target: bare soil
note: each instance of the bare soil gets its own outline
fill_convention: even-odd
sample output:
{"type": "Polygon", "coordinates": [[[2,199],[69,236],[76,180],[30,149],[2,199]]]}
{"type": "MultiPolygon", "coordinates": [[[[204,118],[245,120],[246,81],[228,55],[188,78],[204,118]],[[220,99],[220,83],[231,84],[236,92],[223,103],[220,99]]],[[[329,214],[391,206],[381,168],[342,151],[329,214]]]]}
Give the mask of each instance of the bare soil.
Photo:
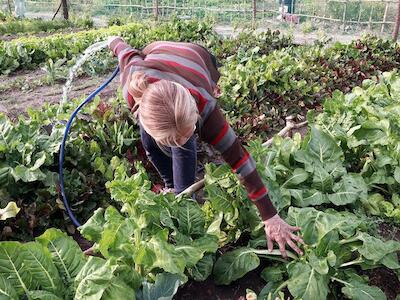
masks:
{"type": "MultiPolygon", "coordinates": [[[[0,79],[2,86],[15,84],[15,81],[19,81],[24,82],[22,87],[18,88],[7,89],[5,92],[0,93],[0,112],[4,112],[12,118],[25,113],[27,108],[39,108],[45,103],[58,103],[62,100],[63,87],[64,83],[57,83],[53,85],[38,85],[34,82],[39,78],[44,75],[44,71],[36,70],[35,71],[21,72],[11,76],[1,76],[0,79]]],[[[110,73],[93,77],[85,76],[76,78],[73,83],[73,87],[69,95],[69,99],[78,98],[82,98],[88,95],[92,92],[112,74],[110,73]]],[[[119,80],[116,78],[104,89],[100,95],[104,100],[116,96],[119,80]]]]}

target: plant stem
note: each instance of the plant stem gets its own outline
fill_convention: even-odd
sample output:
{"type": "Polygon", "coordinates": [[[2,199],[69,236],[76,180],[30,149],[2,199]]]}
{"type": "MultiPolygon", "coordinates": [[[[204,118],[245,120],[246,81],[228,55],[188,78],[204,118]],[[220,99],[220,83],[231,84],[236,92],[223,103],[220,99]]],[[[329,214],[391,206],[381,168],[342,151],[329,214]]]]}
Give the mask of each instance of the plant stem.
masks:
{"type": "Polygon", "coordinates": [[[342,245],[349,243],[355,242],[360,240],[356,237],[352,237],[354,238],[344,239],[339,241],[339,244],[342,245]]]}
{"type": "MultiPolygon", "coordinates": [[[[280,251],[278,250],[274,250],[270,252],[267,250],[254,250],[252,251],[256,254],[268,256],[280,256],[282,255],[280,251]]],[[[298,257],[293,253],[289,251],[285,251],[287,252],[287,256],[292,259],[297,259],[298,257]]]]}
{"type": "Polygon", "coordinates": [[[351,285],[349,283],[338,278],[332,276],[331,279],[341,283],[345,285],[351,285]]]}
{"type": "Polygon", "coordinates": [[[275,293],[276,294],[277,293],[287,286],[288,284],[288,280],[284,282],[275,290],[274,294],[275,293]]]}
{"type": "Polygon", "coordinates": [[[361,257],[360,257],[355,260],[345,263],[344,263],[339,266],[340,268],[349,266],[359,264],[364,262],[366,260],[361,259],[361,257]]]}

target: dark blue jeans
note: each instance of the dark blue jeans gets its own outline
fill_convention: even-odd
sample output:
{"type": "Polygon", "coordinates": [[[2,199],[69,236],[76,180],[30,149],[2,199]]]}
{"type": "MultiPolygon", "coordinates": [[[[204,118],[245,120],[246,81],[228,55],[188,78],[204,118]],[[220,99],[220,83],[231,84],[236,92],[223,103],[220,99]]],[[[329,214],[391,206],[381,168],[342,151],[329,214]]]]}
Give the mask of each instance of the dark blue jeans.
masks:
{"type": "Polygon", "coordinates": [[[147,156],[160,175],[166,187],[170,188],[174,188],[176,194],[178,194],[194,183],[195,181],[197,165],[197,154],[196,139],[193,135],[182,148],[176,147],[164,147],[160,148],[152,137],[140,126],[141,140],[147,156]]]}

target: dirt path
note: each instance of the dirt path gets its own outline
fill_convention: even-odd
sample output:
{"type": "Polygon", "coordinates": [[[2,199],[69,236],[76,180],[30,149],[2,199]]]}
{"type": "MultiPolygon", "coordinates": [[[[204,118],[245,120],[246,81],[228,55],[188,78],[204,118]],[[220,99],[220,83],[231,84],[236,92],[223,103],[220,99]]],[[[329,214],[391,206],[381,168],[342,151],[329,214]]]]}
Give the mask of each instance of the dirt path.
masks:
{"type": "MultiPolygon", "coordinates": [[[[21,82],[21,86],[12,88],[9,89],[0,93],[0,112],[4,112],[11,117],[15,117],[26,112],[26,107],[39,108],[45,103],[59,103],[62,97],[63,83],[57,83],[53,85],[37,85],[36,80],[45,74],[43,70],[37,70],[10,76],[1,76],[0,81],[3,86],[15,84],[16,81],[21,82]]],[[[77,78],[74,81],[72,90],[69,94],[69,98],[82,98],[88,95],[93,91],[112,74],[110,73],[93,77],[88,77],[88,76],[77,78]]],[[[100,97],[110,98],[116,96],[119,81],[117,77],[104,89],[100,95],[100,97]]]]}

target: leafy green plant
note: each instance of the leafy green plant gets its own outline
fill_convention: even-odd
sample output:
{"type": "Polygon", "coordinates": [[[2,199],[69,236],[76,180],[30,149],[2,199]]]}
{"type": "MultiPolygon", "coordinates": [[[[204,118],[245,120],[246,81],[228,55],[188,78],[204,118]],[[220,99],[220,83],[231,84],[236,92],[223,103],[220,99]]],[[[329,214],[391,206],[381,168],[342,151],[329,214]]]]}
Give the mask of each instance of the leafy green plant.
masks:
{"type": "Polygon", "coordinates": [[[57,34],[46,37],[23,37],[7,42],[0,41],[0,72],[3,74],[9,74],[18,69],[27,69],[35,67],[45,61],[63,59],[69,60],[83,52],[89,46],[94,43],[105,39],[109,36],[121,36],[134,47],[141,48],[152,41],[159,40],[192,41],[202,41],[213,32],[210,24],[200,23],[196,21],[187,22],[176,19],[172,21],[153,28],[150,24],[138,24],[132,23],[127,25],[83,31],[77,33],[67,34],[57,34]]]}
{"type": "Polygon", "coordinates": [[[85,257],[78,244],[64,233],[56,229],[48,229],[44,234],[36,238],[36,242],[25,243],[11,242],[0,242],[0,294],[3,298],[12,299],[19,299],[23,297],[30,299],[77,299],[81,300],[90,299],[104,300],[119,299],[136,299],[136,291],[140,299],[172,299],[181,281],[176,275],[165,273],[156,276],[154,282],[143,281],[143,289],[141,289],[143,279],[137,272],[124,262],[113,259],[108,260],[97,257],[85,257]]]}
{"type": "MultiPolygon", "coordinates": [[[[66,104],[62,113],[57,114],[58,106],[54,105],[47,105],[43,110],[29,110],[29,118],[20,117],[15,123],[4,115],[0,115],[0,126],[2,134],[0,140],[0,190],[2,194],[1,205],[5,206],[8,201],[15,201],[22,210],[17,220],[7,220],[5,225],[11,226],[15,231],[13,237],[25,238],[23,234],[40,234],[49,222],[62,227],[62,215],[58,218],[49,218],[54,214],[60,214],[64,209],[58,197],[58,154],[65,126],[64,121],[78,104],[78,99],[66,104]],[[36,219],[36,215],[41,215],[41,219],[36,219]]],[[[121,160],[126,162],[125,157],[128,150],[135,154],[135,144],[139,137],[128,109],[120,105],[121,99],[114,99],[112,103],[102,103],[99,98],[91,104],[78,116],[71,129],[71,133],[66,148],[66,154],[64,167],[66,192],[75,213],[84,219],[89,218],[96,206],[108,203],[110,198],[104,191],[104,185],[107,180],[112,179],[113,165],[111,161],[121,160]]]]}
{"type": "Polygon", "coordinates": [[[137,164],[138,173],[128,177],[126,167],[122,165],[118,166],[116,170],[114,180],[107,183],[107,188],[110,189],[111,197],[121,205],[125,216],[121,215],[118,210],[111,206],[106,209],[99,208],[85,225],[79,228],[84,237],[94,242],[94,251],[98,251],[106,258],[115,257],[135,267],[141,276],[153,276],[161,271],[179,275],[185,282],[188,274],[200,280],[206,279],[211,271],[213,260],[209,254],[214,254],[218,247],[218,238],[213,234],[207,232],[204,212],[195,201],[184,198],[177,198],[172,194],[167,195],[155,194],[150,191],[151,185],[143,168],[137,164]]]}
{"type": "Polygon", "coordinates": [[[278,251],[271,252],[250,248],[238,248],[221,256],[217,261],[214,267],[213,273],[217,283],[228,284],[258,267],[260,263],[260,258],[267,258],[276,262],[265,268],[261,275],[268,283],[257,299],[275,299],[286,287],[295,299],[328,299],[328,295],[334,294],[339,297],[338,291],[349,299],[364,299],[368,297],[372,299],[386,299],[385,295],[378,287],[370,286],[367,278],[358,275],[358,268],[371,269],[376,268],[382,265],[390,269],[398,270],[400,266],[398,262],[397,253],[400,249],[400,243],[395,241],[383,241],[367,234],[364,220],[348,212],[339,212],[332,210],[319,211],[313,208],[290,208],[287,219],[289,223],[302,228],[302,234],[307,245],[304,256],[298,258],[293,254],[289,254],[290,262],[286,262],[277,257],[278,251]]]}

